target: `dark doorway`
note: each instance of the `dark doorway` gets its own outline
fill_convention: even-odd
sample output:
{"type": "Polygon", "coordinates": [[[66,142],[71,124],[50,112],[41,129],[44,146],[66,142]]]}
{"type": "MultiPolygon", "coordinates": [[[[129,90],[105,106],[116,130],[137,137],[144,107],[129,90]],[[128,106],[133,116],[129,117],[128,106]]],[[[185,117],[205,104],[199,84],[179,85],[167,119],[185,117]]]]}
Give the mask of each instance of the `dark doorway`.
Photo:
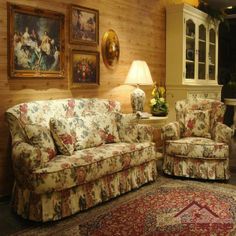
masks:
{"type": "MultiPolygon", "coordinates": [[[[228,21],[228,25],[222,24],[220,24],[219,31],[219,47],[218,66],[219,70],[218,75],[218,80],[219,84],[223,85],[221,97],[222,101],[224,101],[224,98],[231,98],[236,96],[236,90],[232,88],[231,84],[234,79],[236,83],[236,16],[235,14],[235,18],[231,18],[226,21],[228,21]]],[[[227,106],[227,108],[224,119],[224,123],[230,126],[233,124],[233,118],[234,110],[233,106],[227,106]]]]}

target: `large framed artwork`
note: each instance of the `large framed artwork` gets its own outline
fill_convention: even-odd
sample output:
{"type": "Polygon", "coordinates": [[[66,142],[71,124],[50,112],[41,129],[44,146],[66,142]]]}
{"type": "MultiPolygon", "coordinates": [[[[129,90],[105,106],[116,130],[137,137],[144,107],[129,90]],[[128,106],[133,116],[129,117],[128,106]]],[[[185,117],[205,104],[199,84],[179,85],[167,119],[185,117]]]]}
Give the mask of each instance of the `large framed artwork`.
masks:
{"type": "Polygon", "coordinates": [[[100,56],[99,52],[88,51],[76,50],[71,50],[71,59],[70,63],[71,67],[71,88],[85,87],[98,86],[99,84],[99,67],[100,65],[99,60],[100,56]]]}
{"type": "Polygon", "coordinates": [[[83,7],[74,5],[70,5],[70,19],[69,23],[70,33],[69,32],[70,38],[70,43],[82,44],[91,45],[97,45],[99,42],[99,11],[97,10],[83,7]]]}
{"type": "Polygon", "coordinates": [[[57,78],[64,77],[64,52],[65,48],[64,29],[64,15],[56,12],[42,9],[33,8],[28,6],[16,5],[8,3],[8,62],[9,60],[8,68],[9,76],[15,78],[32,78],[36,77],[45,78],[57,78]]]}

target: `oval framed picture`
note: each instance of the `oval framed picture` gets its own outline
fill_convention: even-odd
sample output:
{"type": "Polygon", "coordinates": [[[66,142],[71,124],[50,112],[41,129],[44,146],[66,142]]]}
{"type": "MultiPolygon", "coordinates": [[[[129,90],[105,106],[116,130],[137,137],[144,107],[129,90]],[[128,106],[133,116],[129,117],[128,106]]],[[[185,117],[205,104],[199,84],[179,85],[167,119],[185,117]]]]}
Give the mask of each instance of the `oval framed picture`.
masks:
{"type": "Polygon", "coordinates": [[[120,51],[119,40],[117,35],[115,31],[111,29],[108,30],[108,31],[104,33],[102,40],[102,55],[104,63],[107,67],[112,69],[113,68],[115,67],[119,60],[120,51]]]}

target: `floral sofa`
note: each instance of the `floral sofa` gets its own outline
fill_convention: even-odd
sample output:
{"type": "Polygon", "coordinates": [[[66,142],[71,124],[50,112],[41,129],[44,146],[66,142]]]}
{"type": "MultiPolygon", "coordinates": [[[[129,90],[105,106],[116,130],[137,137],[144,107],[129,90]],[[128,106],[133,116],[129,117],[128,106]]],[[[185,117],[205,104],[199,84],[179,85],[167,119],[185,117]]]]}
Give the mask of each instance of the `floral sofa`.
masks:
{"type": "Polygon", "coordinates": [[[176,121],[168,124],[163,127],[164,147],[164,156],[163,169],[164,173],[170,175],[193,178],[206,179],[229,179],[229,146],[232,135],[233,134],[232,129],[222,123],[225,110],[225,105],[219,101],[208,99],[189,99],[176,102],[176,121]]]}
{"type": "Polygon", "coordinates": [[[151,127],[143,125],[136,125],[132,122],[134,118],[132,114],[121,114],[119,102],[102,99],[62,99],[58,100],[39,101],[20,104],[8,109],[6,115],[12,138],[12,157],[15,180],[13,191],[13,207],[16,212],[23,217],[35,221],[44,221],[57,220],[71,215],[129,191],[157,178],[156,158],[162,155],[155,150],[155,145],[152,141],[152,132],[151,127]]]}

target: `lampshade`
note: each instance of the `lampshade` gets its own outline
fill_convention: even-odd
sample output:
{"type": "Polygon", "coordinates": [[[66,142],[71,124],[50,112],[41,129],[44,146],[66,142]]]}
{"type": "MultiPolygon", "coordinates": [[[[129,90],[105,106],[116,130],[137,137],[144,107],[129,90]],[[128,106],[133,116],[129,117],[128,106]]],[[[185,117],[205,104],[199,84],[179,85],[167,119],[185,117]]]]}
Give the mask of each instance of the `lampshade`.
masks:
{"type": "Polygon", "coordinates": [[[152,79],[147,63],[144,61],[138,60],[134,60],[131,65],[130,69],[126,78],[125,84],[137,85],[137,88],[133,91],[132,92],[130,97],[131,99],[131,105],[134,113],[137,112],[143,112],[144,108],[145,101],[146,95],[145,97],[145,92],[139,88],[139,85],[152,85],[153,83],[152,79]]]}
{"type": "Polygon", "coordinates": [[[144,61],[138,60],[134,60],[132,63],[127,76],[126,79],[125,84],[129,84],[134,85],[132,84],[139,85],[152,85],[153,83],[153,82],[150,71],[146,62],[144,61]]]}

